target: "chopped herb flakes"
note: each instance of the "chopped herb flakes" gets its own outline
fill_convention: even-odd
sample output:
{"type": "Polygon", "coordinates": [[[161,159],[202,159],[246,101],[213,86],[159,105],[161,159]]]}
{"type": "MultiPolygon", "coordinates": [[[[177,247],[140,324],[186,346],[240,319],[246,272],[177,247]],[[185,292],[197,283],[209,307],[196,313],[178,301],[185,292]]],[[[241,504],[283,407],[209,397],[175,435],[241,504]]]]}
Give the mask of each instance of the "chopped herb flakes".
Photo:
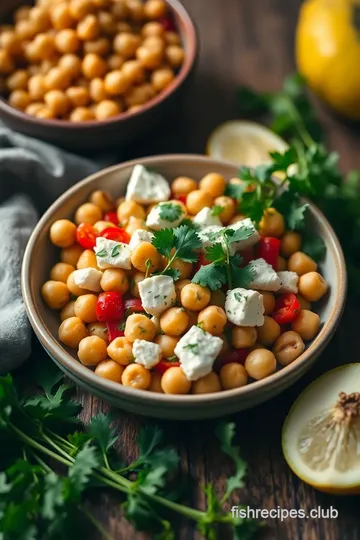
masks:
{"type": "Polygon", "coordinates": [[[106,257],[107,255],[107,251],[104,247],[102,250],[96,253],[96,256],[102,258],[102,257],[106,257]]]}
{"type": "Polygon", "coordinates": [[[198,347],[199,347],[198,343],[193,343],[195,344],[189,344],[183,347],[185,349],[190,349],[193,354],[197,355],[199,354],[199,350],[198,347]]]}

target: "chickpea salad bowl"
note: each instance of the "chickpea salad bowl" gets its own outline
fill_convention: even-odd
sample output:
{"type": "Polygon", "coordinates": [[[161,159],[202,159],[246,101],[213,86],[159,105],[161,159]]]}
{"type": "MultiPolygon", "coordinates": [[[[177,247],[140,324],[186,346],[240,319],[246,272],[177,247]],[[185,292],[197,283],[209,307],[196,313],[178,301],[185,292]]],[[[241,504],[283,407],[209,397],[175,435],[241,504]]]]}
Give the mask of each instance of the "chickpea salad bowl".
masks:
{"type": "MultiPolygon", "coordinates": [[[[259,188],[249,170],[239,171],[232,165],[199,156],[174,155],[147,158],[115,166],[92,175],[63,194],[43,216],[30,238],[24,258],[22,277],[23,296],[30,321],[40,341],[55,363],[75,382],[114,405],[133,412],[156,417],[183,419],[216,417],[251,407],[276,395],[300,378],[310,367],[329,341],[341,317],[346,295],[346,270],[340,245],[330,225],[314,205],[299,199],[297,208],[280,194],[279,202],[286,201],[281,213],[278,202],[258,214],[259,188]]],[[[270,189],[279,190],[271,181],[270,189]]]]}

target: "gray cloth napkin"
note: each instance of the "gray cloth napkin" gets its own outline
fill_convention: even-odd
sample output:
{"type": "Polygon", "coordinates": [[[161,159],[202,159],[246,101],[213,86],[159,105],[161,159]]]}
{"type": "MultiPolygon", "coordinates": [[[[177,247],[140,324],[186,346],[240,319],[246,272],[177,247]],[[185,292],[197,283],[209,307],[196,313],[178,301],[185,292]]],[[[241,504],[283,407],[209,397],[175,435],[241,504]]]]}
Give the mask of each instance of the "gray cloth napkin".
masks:
{"type": "Polygon", "coordinates": [[[39,216],[59,195],[76,182],[97,170],[101,165],[58,149],[43,142],[15,133],[0,124],[0,288],[0,373],[5,373],[17,367],[29,356],[31,347],[31,330],[22,300],[20,278],[22,260],[26,244],[39,216]]]}

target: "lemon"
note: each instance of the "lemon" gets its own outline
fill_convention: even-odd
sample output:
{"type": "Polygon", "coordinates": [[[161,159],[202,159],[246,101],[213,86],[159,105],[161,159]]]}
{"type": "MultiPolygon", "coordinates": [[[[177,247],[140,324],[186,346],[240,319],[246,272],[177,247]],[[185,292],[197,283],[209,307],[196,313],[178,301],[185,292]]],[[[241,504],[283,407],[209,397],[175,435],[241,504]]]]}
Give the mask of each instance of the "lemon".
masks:
{"type": "Polygon", "coordinates": [[[272,162],[268,152],[277,151],[283,154],[288,148],[288,144],[276,134],[266,127],[254,122],[235,120],[222,124],[216,128],[210,136],[207,145],[207,154],[213,158],[227,161],[239,166],[255,167],[262,164],[267,164],[272,162]]]}
{"type": "Polygon", "coordinates": [[[330,371],[311,384],[298,398],[291,409],[283,427],[282,446],[285,459],[292,470],[303,481],[324,492],[343,494],[360,493],[360,364],[350,364],[330,371]]]}

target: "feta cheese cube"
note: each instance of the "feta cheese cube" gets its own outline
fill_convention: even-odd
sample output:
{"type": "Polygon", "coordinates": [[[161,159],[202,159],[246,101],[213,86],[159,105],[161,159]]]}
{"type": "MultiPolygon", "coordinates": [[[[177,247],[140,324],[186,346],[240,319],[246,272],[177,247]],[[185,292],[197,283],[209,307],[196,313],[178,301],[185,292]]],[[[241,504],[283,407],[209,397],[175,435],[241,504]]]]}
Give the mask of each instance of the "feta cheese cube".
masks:
{"type": "Polygon", "coordinates": [[[142,365],[146,368],[149,369],[153,368],[156,364],[158,364],[161,358],[161,348],[158,344],[151,342],[143,340],[136,339],[133,344],[132,352],[136,363],[142,365]]]}
{"type": "Polygon", "coordinates": [[[208,207],[204,207],[193,219],[193,222],[197,225],[202,229],[206,227],[213,226],[222,226],[222,222],[218,216],[213,216],[212,213],[212,209],[208,207]]]}
{"type": "Polygon", "coordinates": [[[80,288],[88,290],[94,292],[100,292],[101,290],[100,282],[102,277],[102,272],[94,268],[90,267],[88,268],[80,269],[73,272],[74,283],[80,288]]]}
{"type": "Polygon", "coordinates": [[[215,360],[222,349],[223,345],[221,338],[212,336],[212,335],[196,326],[192,326],[188,332],[180,339],[176,346],[174,351],[180,362],[182,368],[187,378],[191,381],[196,380],[210,373],[212,369],[215,360]]]}
{"type": "Polygon", "coordinates": [[[260,236],[253,223],[249,217],[243,220],[235,223],[227,227],[228,231],[230,229],[236,231],[239,229],[243,229],[247,228],[250,232],[250,236],[246,239],[238,242],[234,242],[231,246],[231,255],[232,255],[239,251],[243,251],[251,247],[259,241],[260,236]]]}
{"type": "Polygon", "coordinates": [[[153,236],[154,235],[150,232],[145,230],[139,229],[138,228],[133,234],[129,243],[130,250],[134,250],[139,244],[143,242],[147,242],[151,243],[153,236]]]}
{"type": "Polygon", "coordinates": [[[184,218],[185,218],[185,214],[181,206],[171,202],[166,202],[164,203],[160,203],[153,208],[148,215],[146,222],[146,226],[156,231],[166,228],[175,228],[180,225],[184,218]],[[175,208],[175,212],[171,211],[175,208]]]}
{"type": "Polygon", "coordinates": [[[125,269],[131,269],[131,251],[129,245],[106,239],[102,237],[98,237],[96,240],[96,246],[94,249],[96,256],[98,268],[104,269],[113,267],[125,269]]]}
{"type": "Polygon", "coordinates": [[[297,273],[296,272],[288,271],[282,271],[278,272],[278,274],[279,279],[280,277],[281,282],[281,286],[278,292],[283,293],[292,293],[296,294],[298,291],[298,283],[299,277],[297,273]]]}
{"type": "Polygon", "coordinates": [[[150,204],[168,200],[170,196],[170,187],[166,179],[161,175],[155,172],[149,170],[139,163],[133,169],[127,187],[126,200],[131,200],[145,204],[150,204]]]}
{"type": "Polygon", "coordinates": [[[164,311],[174,305],[176,298],[175,285],[173,280],[170,276],[162,275],[158,275],[140,281],[138,286],[141,300],[144,310],[151,315],[158,316],[164,311]]]}
{"type": "Polygon", "coordinates": [[[274,270],[271,265],[266,262],[263,258],[250,261],[249,266],[253,272],[253,278],[249,285],[250,288],[258,289],[266,291],[275,291],[279,290],[281,285],[281,281],[278,275],[274,270]]]}
{"type": "Polygon", "coordinates": [[[247,326],[252,327],[264,325],[264,311],[263,296],[257,291],[240,288],[236,288],[227,292],[225,304],[225,311],[229,321],[238,326],[247,326]]]}
{"type": "Polygon", "coordinates": [[[197,233],[202,243],[202,250],[205,251],[207,246],[208,247],[217,242],[221,242],[221,237],[218,233],[223,230],[224,230],[224,227],[214,225],[206,227],[197,233]]]}

